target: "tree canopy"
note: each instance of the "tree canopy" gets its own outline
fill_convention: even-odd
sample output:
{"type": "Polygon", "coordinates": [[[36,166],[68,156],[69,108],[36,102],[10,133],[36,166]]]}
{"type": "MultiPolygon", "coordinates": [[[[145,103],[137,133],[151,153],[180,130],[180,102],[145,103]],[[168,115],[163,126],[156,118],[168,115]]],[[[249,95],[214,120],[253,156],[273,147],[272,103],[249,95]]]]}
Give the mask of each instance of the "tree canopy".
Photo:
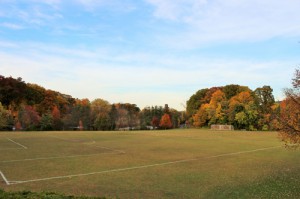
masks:
{"type": "Polygon", "coordinates": [[[234,85],[233,84],[222,87],[215,87],[202,89],[193,94],[187,102],[187,111],[190,118],[190,122],[196,127],[208,127],[213,124],[224,124],[233,125],[236,129],[259,130],[274,130],[278,129],[278,122],[275,122],[276,118],[272,117],[275,113],[272,108],[275,104],[274,98],[272,93],[273,91],[270,86],[264,86],[253,91],[246,86],[234,85]]]}
{"type": "Polygon", "coordinates": [[[280,105],[280,120],[281,124],[280,133],[282,140],[286,142],[287,145],[294,146],[300,146],[300,69],[296,69],[294,76],[292,80],[292,88],[286,89],[285,90],[285,94],[286,98],[282,102],[280,105]]]}
{"type": "Polygon", "coordinates": [[[162,108],[162,106],[147,107],[142,110],[135,104],[127,103],[117,103],[111,104],[107,101],[100,98],[96,99],[91,102],[87,99],[76,99],[69,95],[44,88],[36,84],[26,83],[20,78],[15,79],[11,77],[0,76],[0,130],[9,130],[13,129],[20,130],[70,130],[74,129],[95,130],[135,129],[148,129],[144,127],[154,126],[152,128],[165,128],[160,126],[161,119],[164,113],[168,112],[171,121],[173,125],[169,125],[168,128],[177,128],[184,118],[180,117],[183,114],[176,110],[168,107],[162,108]]]}

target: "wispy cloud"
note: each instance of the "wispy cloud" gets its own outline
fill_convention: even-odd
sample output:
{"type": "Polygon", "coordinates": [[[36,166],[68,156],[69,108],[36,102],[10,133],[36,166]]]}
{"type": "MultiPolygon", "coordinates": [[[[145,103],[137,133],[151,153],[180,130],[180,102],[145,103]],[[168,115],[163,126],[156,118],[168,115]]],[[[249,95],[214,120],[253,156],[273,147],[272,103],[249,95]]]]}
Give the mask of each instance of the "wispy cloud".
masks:
{"type": "Polygon", "coordinates": [[[6,23],[1,23],[0,26],[11,29],[16,30],[20,30],[24,28],[23,26],[18,24],[10,23],[4,22],[6,23]]]}
{"type": "Polygon", "coordinates": [[[281,89],[288,86],[295,67],[297,67],[299,50],[294,45],[289,43],[290,38],[300,36],[300,26],[296,19],[300,18],[300,2],[293,0],[267,0],[263,1],[231,0],[137,0],[47,0],[43,1],[33,0],[0,1],[0,34],[0,74],[24,77],[26,81],[31,82],[81,98],[87,97],[91,99],[99,97],[115,102],[127,102],[136,103],[141,107],[148,105],[169,103],[172,107],[182,109],[180,104],[201,88],[231,84],[249,85],[252,89],[268,84],[274,88],[276,97],[282,94],[281,89]],[[280,42],[273,42],[272,38],[280,39],[280,42]]]}
{"type": "Polygon", "coordinates": [[[234,42],[243,41],[250,42],[264,40],[280,36],[294,36],[300,34],[300,26],[295,19],[300,18],[300,13],[298,9],[300,6],[300,2],[292,0],[283,1],[277,0],[270,0],[262,1],[256,0],[252,1],[240,0],[242,1],[230,0],[226,1],[220,0],[207,1],[189,0],[186,1],[178,0],[173,1],[169,0],[145,0],[155,7],[153,15],[159,19],[164,20],[168,20],[175,23],[184,24],[183,31],[174,32],[173,36],[168,35],[162,36],[161,41],[167,41],[169,45],[192,47],[196,47],[202,44],[214,42],[234,42]]]}
{"type": "Polygon", "coordinates": [[[30,28],[36,26],[46,26],[50,25],[55,21],[61,20],[62,16],[57,8],[59,1],[50,0],[46,1],[42,1],[42,4],[40,1],[30,0],[31,3],[27,5],[22,7],[21,3],[16,1],[6,2],[0,2],[0,13],[3,13],[3,20],[6,21],[11,20],[23,25],[18,25],[15,23],[11,23],[5,22],[6,26],[9,27],[18,29],[26,27],[30,28]]]}
{"type": "Polygon", "coordinates": [[[154,6],[155,6],[154,15],[155,17],[170,20],[179,21],[184,21],[186,20],[188,16],[192,16],[196,14],[195,11],[197,10],[201,12],[201,6],[203,6],[207,4],[207,0],[144,0],[154,6]]]}
{"type": "Polygon", "coordinates": [[[128,0],[109,0],[111,1],[103,0],[76,0],[77,3],[83,6],[84,6],[87,11],[94,12],[96,13],[99,9],[99,8],[103,8],[112,10],[120,12],[129,12],[136,9],[136,8],[135,4],[128,0]]]}
{"type": "Polygon", "coordinates": [[[254,89],[260,86],[267,85],[275,86],[276,97],[281,95],[281,88],[287,87],[294,67],[291,62],[277,61],[255,61],[232,59],[223,59],[221,58],[213,60],[195,56],[185,57],[178,57],[175,55],[164,56],[154,53],[148,53],[138,54],[134,52],[114,52],[114,49],[83,49],[79,47],[75,50],[55,45],[50,45],[46,47],[41,43],[20,43],[13,45],[11,43],[11,50],[17,50],[12,53],[5,52],[0,48],[0,74],[8,76],[22,77],[27,81],[40,84],[45,87],[63,92],[74,96],[80,98],[88,97],[92,99],[99,97],[109,100],[111,102],[127,102],[136,103],[141,107],[149,105],[162,105],[166,103],[175,108],[182,109],[180,104],[188,99],[196,90],[207,87],[218,86],[222,86],[228,84],[237,84],[249,86],[254,89]],[[268,74],[270,70],[273,74],[268,74]],[[150,96],[155,96],[156,100],[150,96]],[[26,47],[27,51],[23,52],[26,47]]]}

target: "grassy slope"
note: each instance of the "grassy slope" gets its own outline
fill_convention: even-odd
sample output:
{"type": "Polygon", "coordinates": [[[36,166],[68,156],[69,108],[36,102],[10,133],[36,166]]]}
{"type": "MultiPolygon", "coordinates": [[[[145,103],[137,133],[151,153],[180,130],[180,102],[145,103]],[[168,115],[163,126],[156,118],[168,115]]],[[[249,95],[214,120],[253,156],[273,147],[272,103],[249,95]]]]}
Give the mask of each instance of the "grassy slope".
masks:
{"type": "Polygon", "coordinates": [[[5,174],[9,180],[25,180],[55,176],[85,173],[143,165],[147,165],[185,159],[196,158],[196,161],[117,172],[70,178],[28,183],[8,186],[0,182],[0,187],[7,190],[53,191],[73,195],[104,196],[126,198],[271,198],[300,198],[300,165],[300,151],[291,151],[281,148],[244,154],[207,159],[207,157],[216,155],[282,145],[278,140],[276,133],[222,132],[217,132],[198,130],[172,130],[174,131],[132,132],[48,132],[0,133],[0,168],[5,174]],[[9,160],[49,156],[98,154],[93,156],[72,158],[19,162],[4,163],[3,160],[9,160]],[[7,141],[7,137],[28,147],[28,149],[7,149],[17,147],[14,143],[7,141]],[[126,151],[125,155],[100,147],[107,147],[126,151]]]}

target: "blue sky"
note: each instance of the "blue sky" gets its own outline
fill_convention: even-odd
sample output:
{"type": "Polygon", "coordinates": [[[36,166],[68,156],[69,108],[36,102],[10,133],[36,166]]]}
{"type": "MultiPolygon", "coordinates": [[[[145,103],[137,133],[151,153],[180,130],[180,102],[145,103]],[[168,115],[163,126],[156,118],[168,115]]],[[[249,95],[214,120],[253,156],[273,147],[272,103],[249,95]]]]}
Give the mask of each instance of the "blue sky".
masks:
{"type": "Polygon", "coordinates": [[[27,82],[36,83],[48,89],[56,90],[80,98],[102,98],[112,103],[125,102],[134,103],[141,107],[166,104],[179,110],[183,109],[183,104],[199,89],[215,86],[224,86],[228,84],[238,84],[248,86],[252,89],[269,84],[274,90],[275,99],[283,99],[283,88],[290,87],[294,70],[300,65],[300,24],[298,20],[300,16],[300,1],[294,0],[225,0],[60,0],[0,0],[0,74],[6,76],[21,77],[27,82]]]}

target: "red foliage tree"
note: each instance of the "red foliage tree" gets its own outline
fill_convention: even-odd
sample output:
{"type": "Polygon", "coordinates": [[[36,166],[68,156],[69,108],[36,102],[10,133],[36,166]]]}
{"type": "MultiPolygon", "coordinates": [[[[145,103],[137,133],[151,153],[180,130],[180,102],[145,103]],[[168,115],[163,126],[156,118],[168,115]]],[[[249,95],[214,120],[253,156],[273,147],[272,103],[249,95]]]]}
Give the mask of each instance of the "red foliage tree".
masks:
{"type": "Polygon", "coordinates": [[[152,119],[151,123],[154,128],[158,128],[160,124],[160,121],[159,120],[155,115],[152,119]]]}
{"type": "Polygon", "coordinates": [[[16,131],[21,130],[22,130],[22,126],[20,122],[18,120],[15,125],[15,130],[18,130],[16,131]]]}
{"type": "Polygon", "coordinates": [[[166,129],[172,128],[172,124],[171,119],[169,114],[165,113],[162,117],[160,121],[160,127],[166,129]]]}
{"type": "Polygon", "coordinates": [[[54,106],[53,110],[52,111],[52,116],[54,120],[59,120],[60,118],[60,112],[58,108],[56,107],[58,106],[54,106]]]}
{"type": "Polygon", "coordinates": [[[63,125],[61,118],[61,114],[60,111],[57,106],[54,106],[54,107],[51,114],[53,119],[53,126],[55,130],[61,130],[63,125]]]}
{"type": "Polygon", "coordinates": [[[18,118],[23,127],[27,130],[36,130],[38,125],[39,125],[40,121],[40,117],[36,111],[32,106],[28,106],[27,104],[19,113],[19,117],[18,118]]]}

